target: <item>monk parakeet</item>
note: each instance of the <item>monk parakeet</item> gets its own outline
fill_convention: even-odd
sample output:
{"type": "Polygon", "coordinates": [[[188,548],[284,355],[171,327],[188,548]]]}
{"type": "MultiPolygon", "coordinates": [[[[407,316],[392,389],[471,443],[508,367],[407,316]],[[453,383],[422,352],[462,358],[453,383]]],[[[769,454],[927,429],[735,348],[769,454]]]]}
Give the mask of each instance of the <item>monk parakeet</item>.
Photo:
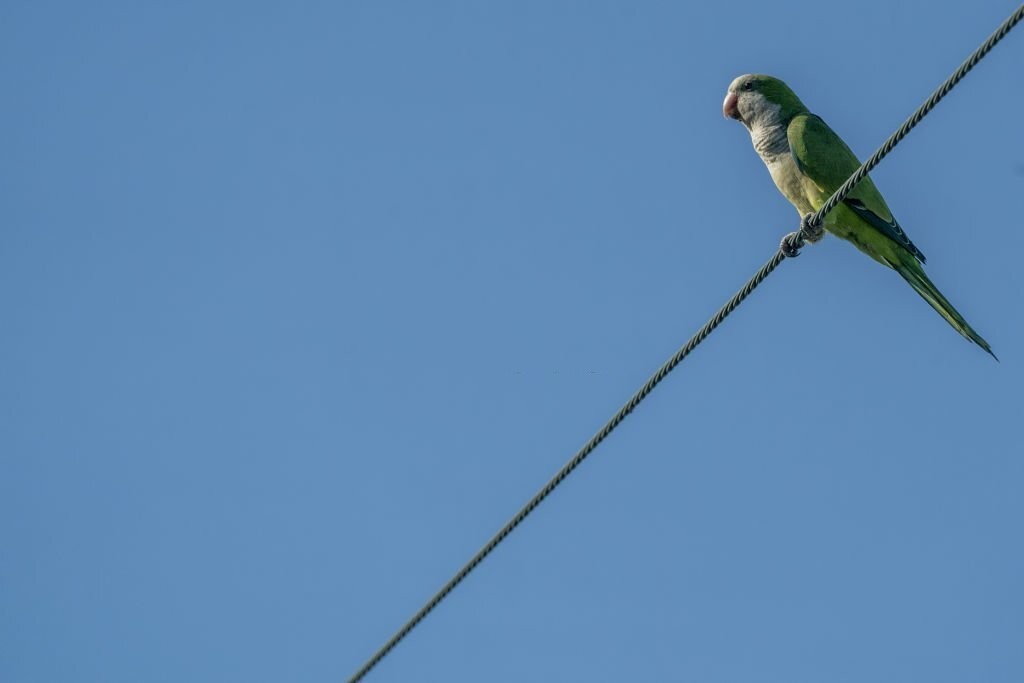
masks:
{"type": "MultiPolygon", "coordinates": [[[[858,159],[838,135],[819,117],[811,113],[787,85],[779,79],[765,75],[749,74],[738,77],[730,84],[723,106],[724,116],[739,120],[749,130],[754,147],[766,165],[777,187],[802,216],[817,211],[860,165],[858,159]]],[[[823,221],[824,229],[848,241],[877,261],[895,270],[957,331],[995,357],[989,345],[968,323],[927,277],[922,267],[925,257],[900,227],[871,179],[866,177],[853,190],[823,221]]]]}

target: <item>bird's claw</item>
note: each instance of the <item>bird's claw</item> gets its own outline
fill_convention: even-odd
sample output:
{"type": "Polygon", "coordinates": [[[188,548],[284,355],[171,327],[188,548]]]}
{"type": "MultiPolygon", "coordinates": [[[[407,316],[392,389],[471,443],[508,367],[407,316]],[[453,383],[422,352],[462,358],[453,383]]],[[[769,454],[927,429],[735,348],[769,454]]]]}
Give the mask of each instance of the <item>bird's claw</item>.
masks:
{"type": "Polygon", "coordinates": [[[814,214],[809,213],[801,217],[800,231],[806,240],[810,242],[818,242],[824,235],[824,229],[820,223],[810,221],[814,214]]]}
{"type": "Polygon", "coordinates": [[[782,239],[780,245],[780,249],[787,258],[796,258],[800,253],[800,249],[803,245],[803,236],[797,231],[785,235],[782,239]]]}
{"type": "Polygon", "coordinates": [[[780,244],[780,248],[784,255],[789,258],[794,258],[798,256],[802,247],[808,242],[818,242],[824,235],[824,230],[820,223],[811,220],[814,215],[810,213],[802,216],[799,230],[788,234],[783,237],[780,244]]]}

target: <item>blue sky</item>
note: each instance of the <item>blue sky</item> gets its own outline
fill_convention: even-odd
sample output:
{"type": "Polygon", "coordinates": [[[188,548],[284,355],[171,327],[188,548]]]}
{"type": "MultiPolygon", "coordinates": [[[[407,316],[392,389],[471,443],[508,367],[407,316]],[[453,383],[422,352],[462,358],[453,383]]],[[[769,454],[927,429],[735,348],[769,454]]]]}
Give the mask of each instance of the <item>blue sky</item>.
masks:
{"type": "MultiPolygon", "coordinates": [[[[0,7],[0,141],[0,312],[0,679],[7,681],[339,681],[352,674],[772,253],[797,216],[776,191],[742,127],[720,115],[726,86],[734,76],[754,70],[781,76],[865,157],[1015,8],[1006,2],[755,3],[610,2],[66,3],[41,1],[0,7]]],[[[1019,681],[1024,675],[1024,552],[1019,539],[1024,510],[1024,350],[1019,199],[1024,194],[1023,29],[1014,33],[872,174],[902,225],[928,258],[928,274],[1000,354],[1001,364],[965,342],[895,275],[831,237],[784,265],[503,545],[372,673],[372,681],[1019,681]]]]}

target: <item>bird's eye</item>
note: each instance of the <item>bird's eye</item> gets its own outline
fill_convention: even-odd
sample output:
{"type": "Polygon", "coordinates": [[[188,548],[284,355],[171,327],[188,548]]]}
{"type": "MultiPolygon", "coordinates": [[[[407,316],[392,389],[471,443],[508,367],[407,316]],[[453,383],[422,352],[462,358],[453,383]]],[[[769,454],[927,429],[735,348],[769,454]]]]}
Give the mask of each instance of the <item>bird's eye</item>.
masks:
{"type": "Polygon", "coordinates": [[[750,91],[753,90],[754,86],[754,82],[752,81],[748,81],[743,84],[742,89],[746,91],[750,91]]]}

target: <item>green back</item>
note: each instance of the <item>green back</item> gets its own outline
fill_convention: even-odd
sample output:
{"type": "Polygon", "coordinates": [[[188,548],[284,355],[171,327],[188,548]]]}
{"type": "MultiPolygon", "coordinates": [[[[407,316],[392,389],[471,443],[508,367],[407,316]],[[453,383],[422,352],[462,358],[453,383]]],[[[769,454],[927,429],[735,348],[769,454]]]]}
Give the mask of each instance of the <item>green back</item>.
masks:
{"type": "MultiPolygon", "coordinates": [[[[808,113],[800,113],[789,122],[787,134],[792,153],[800,170],[826,194],[832,194],[859,168],[860,162],[843,140],[818,116],[808,113]]],[[[865,177],[850,193],[843,203],[871,226],[907,250],[923,263],[926,259],[898,224],[881,195],[869,177],[865,177]]]]}

